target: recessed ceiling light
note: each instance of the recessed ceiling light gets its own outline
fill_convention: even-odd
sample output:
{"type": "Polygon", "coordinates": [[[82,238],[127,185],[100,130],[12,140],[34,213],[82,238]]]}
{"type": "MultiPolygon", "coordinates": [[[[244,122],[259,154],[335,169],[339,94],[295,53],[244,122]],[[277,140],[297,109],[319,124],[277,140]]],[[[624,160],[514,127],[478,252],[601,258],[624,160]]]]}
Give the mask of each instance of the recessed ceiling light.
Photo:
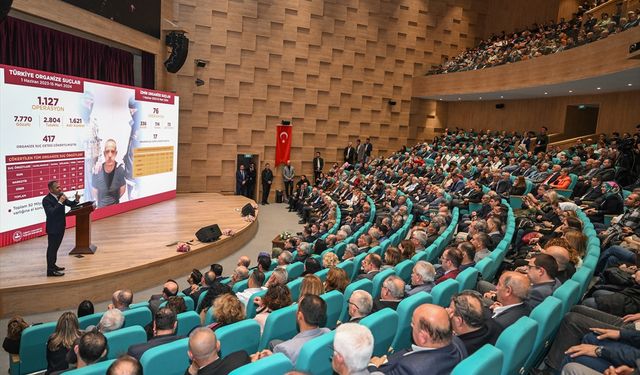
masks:
{"type": "Polygon", "coordinates": [[[479,97],[480,101],[482,98],[483,97],[479,97]]]}
{"type": "Polygon", "coordinates": [[[627,86],[630,86],[628,87],[632,86],[632,83],[628,83],[627,86]]]}
{"type": "Polygon", "coordinates": [[[569,90],[569,93],[573,93],[573,90],[569,90]]]}
{"type": "Polygon", "coordinates": [[[601,90],[601,87],[598,87],[595,89],[600,90],[601,90]]]}
{"type": "Polygon", "coordinates": [[[503,99],[505,97],[501,95],[500,98],[503,99]]]}
{"type": "Polygon", "coordinates": [[[460,96],[459,98],[458,96],[458,100],[461,100],[460,96]]]}
{"type": "Polygon", "coordinates": [[[548,92],[544,92],[544,95],[548,95],[548,92]]]}

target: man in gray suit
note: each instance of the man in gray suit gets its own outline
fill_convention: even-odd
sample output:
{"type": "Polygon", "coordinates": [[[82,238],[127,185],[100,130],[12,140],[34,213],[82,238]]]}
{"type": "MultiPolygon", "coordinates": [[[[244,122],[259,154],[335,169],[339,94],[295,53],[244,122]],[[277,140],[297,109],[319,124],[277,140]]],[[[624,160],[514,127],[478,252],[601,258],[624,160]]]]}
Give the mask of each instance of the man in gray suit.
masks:
{"type": "Polygon", "coordinates": [[[539,304],[547,297],[551,295],[562,284],[556,277],[558,270],[558,265],[556,261],[552,256],[545,254],[539,254],[528,259],[528,265],[524,266],[527,270],[527,274],[531,282],[531,286],[525,303],[531,310],[539,304]]]}
{"type": "Polygon", "coordinates": [[[295,336],[289,340],[283,342],[279,340],[272,340],[269,345],[273,350],[266,349],[251,356],[251,360],[254,361],[268,356],[274,353],[284,353],[295,366],[299,354],[302,347],[305,343],[330,331],[328,328],[319,328],[326,324],[327,316],[327,306],[325,301],[319,296],[306,294],[299,305],[296,317],[300,332],[295,336]]]}
{"type": "Polygon", "coordinates": [[[427,292],[431,292],[434,285],[435,274],[435,270],[434,266],[430,263],[426,261],[418,261],[414,267],[411,275],[410,286],[407,291],[407,295],[410,296],[422,291],[427,292]]]}
{"type": "Polygon", "coordinates": [[[356,149],[357,161],[362,164],[365,161],[366,157],[366,145],[362,144],[360,139],[356,139],[356,149]]]}

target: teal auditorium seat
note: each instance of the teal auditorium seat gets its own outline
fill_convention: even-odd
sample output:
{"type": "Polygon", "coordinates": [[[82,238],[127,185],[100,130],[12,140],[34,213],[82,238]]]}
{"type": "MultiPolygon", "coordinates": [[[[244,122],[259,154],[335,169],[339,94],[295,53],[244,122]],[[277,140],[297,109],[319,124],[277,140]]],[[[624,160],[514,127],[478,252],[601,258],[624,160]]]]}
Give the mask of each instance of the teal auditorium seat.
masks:
{"type": "Polygon", "coordinates": [[[82,368],[64,372],[64,374],[79,375],[104,375],[113,362],[115,362],[115,359],[112,359],[100,362],[82,368]]]}
{"type": "Polygon", "coordinates": [[[19,353],[20,358],[19,371],[20,375],[39,371],[47,368],[46,351],[46,344],[50,335],[54,332],[57,322],[50,322],[28,327],[22,332],[19,353]]]}
{"type": "Polygon", "coordinates": [[[242,321],[218,328],[215,333],[220,344],[220,353],[223,358],[232,353],[238,351],[243,350],[250,355],[257,352],[260,341],[260,326],[258,322],[253,319],[246,319],[242,321]]]}
{"type": "Polygon", "coordinates": [[[297,301],[299,297],[301,286],[303,279],[304,278],[298,278],[294,280],[287,283],[287,286],[290,291],[291,295],[292,301],[297,301]]]}
{"type": "Polygon", "coordinates": [[[255,317],[257,307],[255,303],[253,302],[256,297],[260,297],[263,298],[268,290],[262,290],[251,295],[247,304],[246,311],[246,317],[247,319],[251,319],[255,317]]]}
{"type": "Polygon", "coordinates": [[[351,280],[354,280],[361,270],[362,262],[364,259],[368,254],[367,253],[363,253],[353,258],[353,267],[352,273],[350,276],[351,280]]]}
{"type": "Polygon", "coordinates": [[[423,304],[430,303],[432,302],[432,298],[430,294],[425,292],[419,292],[402,300],[399,304],[396,310],[398,317],[398,329],[391,345],[392,351],[398,351],[407,348],[411,345],[411,322],[413,313],[417,307],[423,304]]]}
{"type": "Polygon", "coordinates": [[[496,262],[490,257],[486,257],[481,260],[474,266],[479,272],[483,280],[491,282],[495,279],[495,274],[492,274],[493,264],[496,262]]]}
{"type": "Polygon", "coordinates": [[[208,290],[206,290],[199,295],[198,300],[197,306],[196,311],[198,311],[197,309],[199,309],[202,304],[203,301],[208,292],[208,290]]]}
{"type": "Polygon", "coordinates": [[[347,245],[347,244],[346,240],[345,242],[342,242],[335,245],[333,249],[337,256],[341,259],[344,254],[345,249],[347,245]]]}
{"type": "Polygon", "coordinates": [[[395,274],[395,269],[387,269],[382,271],[381,271],[375,275],[372,281],[373,282],[373,286],[371,294],[374,300],[378,299],[380,295],[381,290],[384,280],[388,277],[395,274]]]}
{"type": "Polygon", "coordinates": [[[104,312],[100,312],[88,315],[78,318],[79,324],[80,329],[85,330],[87,327],[91,326],[95,326],[97,325],[104,314],[104,312]]]}
{"type": "Polygon", "coordinates": [[[144,308],[140,307],[142,308],[131,309],[124,311],[123,314],[125,318],[123,328],[139,325],[143,327],[152,322],[152,316],[151,312],[148,308],[144,308]]]}
{"type": "Polygon", "coordinates": [[[186,372],[185,371],[190,365],[189,358],[187,353],[188,349],[188,338],[184,338],[179,340],[158,346],[145,351],[140,360],[144,374],[182,375],[186,372]]]}
{"type": "Polygon", "coordinates": [[[374,340],[373,356],[380,356],[387,353],[396,335],[399,318],[397,312],[389,308],[386,308],[369,315],[361,320],[360,320],[359,324],[366,326],[371,330],[374,340]]]}
{"type": "Polygon", "coordinates": [[[297,334],[296,321],[296,315],[298,307],[297,305],[290,305],[292,306],[285,307],[270,313],[266,320],[265,325],[258,350],[262,350],[268,347],[269,342],[274,339],[287,340],[293,337],[297,334]]]}
{"type": "Polygon", "coordinates": [[[474,353],[459,363],[452,371],[451,375],[480,375],[499,374],[502,370],[504,358],[503,352],[492,345],[486,344],[474,353]]]}
{"type": "Polygon", "coordinates": [[[176,334],[185,336],[189,334],[193,329],[199,326],[201,322],[200,317],[195,311],[186,311],[188,312],[181,313],[177,315],[177,325],[176,334]]]}
{"type": "Polygon", "coordinates": [[[235,283],[232,288],[232,292],[235,293],[243,292],[248,286],[248,279],[244,279],[246,280],[242,280],[235,283]]]}
{"type": "Polygon", "coordinates": [[[343,269],[346,273],[348,277],[352,280],[352,276],[354,272],[354,264],[352,260],[346,260],[348,261],[343,261],[338,264],[337,267],[343,269]]]}
{"type": "Polygon", "coordinates": [[[206,310],[205,317],[205,325],[208,325],[214,323],[216,320],[214,314],[215,313],[213,305],[206,310]]]}
{"type": "Polygon", "coordinates": [[[504,362],[500,375],[507,375],[524,374],[524,365],[532,350],[535,342],[538,325],[534,320],[528,317],[524,316],[503,331],[500,335],[495,346],[503,352],[504,356],[504,362]]]}
{"type": "Polygon", "coordinates": [[[344,297],[343,294],[336,290],[328,292],[319,296],[327,303],[327,321],[325,327],[331,329],[335,329],[342,310],[344,297]]]}
{"type": "Polygon", "coordinates": [[[108,351],[106,359],[116,359],[120,354],[125,354],[130,346],[137,344],[147,342],[147,335],[144,328],[141,326],[130,326],[132,327],[123,328],[110,332],[104,334],[107,340],[108,347],[108,351]]]}
{"type": "Polygon", "coordinates": [[[433,299],[433,303],[440,306],[445,307],[449,307],[451,298],[457,293],[459,289],[459,285],[457,281],[453,279],[448,279],[433,287],[431,294],[433,299]]]}
{"type": "Polygon", "coordinates": [[[294,280],[301,276],[304,271],[304,265],[300,262],[294,262],[286,267],[286,268],[288,275],[289,281],[294,280]]]}
{"type": "Polygon", "coordinates": [[[326,281],[326,280],[329,270],[330,269],[326,268],[314,273],[316,274],[315,275],[319,277],[323,282],[326,281]]]}
{"type": "Polygon", "coordinates": [[[228,375],[245,375],[268,374],[284,374],[293,369],[293,365],[285,355],[281,353],[277,353],[252,363],[245,365],[234,370],[228,375]]]}
{"type": "Polygon", "coordinates": [[[409,283],[411,278],[412,271],[415,264],[414,261],[408,259],[401,262],[395,266],[395,271],[397,276],[401,278],[405,283],[409,283]]]}
{"type": "Polygon", "coordinates": [[[148,308],[149,306],[149,302],[147,301],[142,301],[144,302],[140,302],[133,304],[130,305],[129,308],[132,309],[144,307],[148,308]]]}
{"type": "Polygon", "coordinates": [[[579,296],[579,300],[587,291],[587,289],[592,278],[594,272],[594,268],[591,268],[584,265],[578,269],[574,274],[571,279],[575,281],[579,284],[580,288],[578,296],[579,296]]]}
{"type": "Polygon", "coordinates": [[[342,311],[339,319],[341,322],[345,322],[349,320],[348,311],[348,303],[349,299],[354,291],[358,290],[362,290],[366,291],[371,294],[373,285],[372,281],[367,279],[362,279],[351,283],[345,288],[342,311]]]}
{"type": "Polygon", "coordinates": [[[295,369],[301,371],[314,375],[329,375],[333,374],[331,358],[333,354],[333,342],[335,335],[335,331],[332,331],[315,338],[305,343],[302,347],[296,362],[295,369]]]}
{"type": "Polygon", "coordinates": [[[479,274],[478,270],[473,267],[470,267],[459,273],[455,280],[459,282],[459,287],[458,292],[462,292],[464,290],[468,290],[475,289],[477,282],[479,274]]]}
{"type": "Polygon", "coordinates": [[[544,301],[534,308],[530,314],[530,318],[534,320],[538,323],[538,329],[533,349],[525,364],[525,370],[527,371],[536,366],[550,347],[552,343],[555,333],[559,327],[563,317],[561,313],[562,309],[562,303],[557,297],[549,296],[544,301]]]}
{"type": "Polygon", "coordinates": [[[578,301],[580,297],[580,284],[573,280],[566,280],[560,287],[554,291],[553,296],[561,300],[562,302],[562,316],[564,316],[578,301]]]}

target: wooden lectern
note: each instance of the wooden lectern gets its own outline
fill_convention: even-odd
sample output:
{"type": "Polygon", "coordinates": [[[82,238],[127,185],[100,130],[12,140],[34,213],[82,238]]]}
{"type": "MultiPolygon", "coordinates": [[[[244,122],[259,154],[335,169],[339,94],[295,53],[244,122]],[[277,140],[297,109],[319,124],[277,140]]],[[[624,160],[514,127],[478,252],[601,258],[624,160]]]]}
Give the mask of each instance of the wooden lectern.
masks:
{"type": "Polygon", "coordinates": [[[76,216],[76,240],[75,247],[70,251],[69,255],[86,254],[94,254],[97,249],[95,245],[91,244],[91,224],[90,215],[95,209],[94,202],[85,202],[77,208],[73,209],[67,213],[67,216],[76,216]]]}

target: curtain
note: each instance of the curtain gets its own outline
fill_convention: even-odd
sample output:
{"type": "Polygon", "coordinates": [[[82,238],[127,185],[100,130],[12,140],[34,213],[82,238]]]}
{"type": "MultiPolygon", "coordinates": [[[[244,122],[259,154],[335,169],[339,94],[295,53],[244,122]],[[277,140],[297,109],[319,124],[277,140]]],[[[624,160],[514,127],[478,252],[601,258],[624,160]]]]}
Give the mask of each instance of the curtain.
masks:
{"type": "Polygon", "coordinates": [[[133,54],[129,52],[25,21],[9,17],[0,26],[0,64],[11,65],[57,73],[128,85],[134,85],[133,54]]]}
{"type": "Polygon", "coordinates": [[[144,51],[142,51],[142,68],[141,66],[142,74],[142,87],[150,89],[155,89],[155,55],[144,51]]]}

